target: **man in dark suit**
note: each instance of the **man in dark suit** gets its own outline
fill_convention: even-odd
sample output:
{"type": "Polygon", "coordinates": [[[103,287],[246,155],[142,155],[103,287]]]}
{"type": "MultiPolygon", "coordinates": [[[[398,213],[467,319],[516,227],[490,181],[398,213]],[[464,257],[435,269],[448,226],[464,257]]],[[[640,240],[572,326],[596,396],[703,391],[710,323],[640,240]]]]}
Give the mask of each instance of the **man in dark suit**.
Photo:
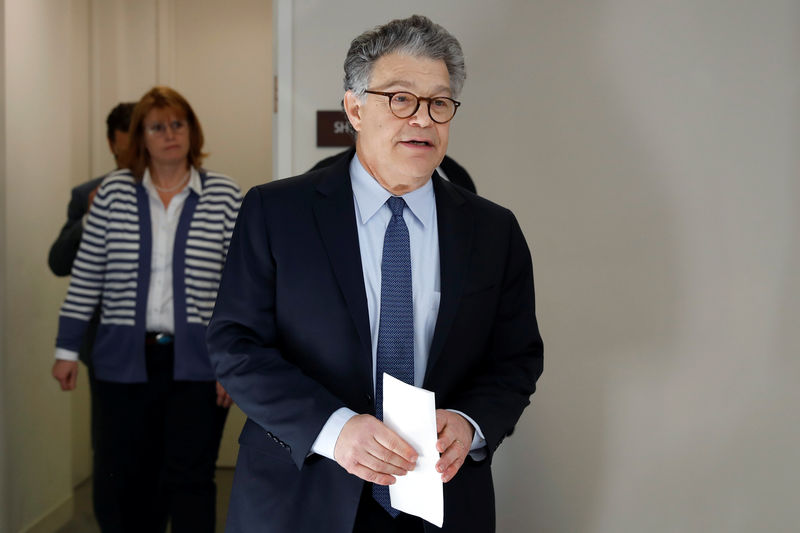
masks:
{"type": "Polygon", "coordinates": [[[444,156],[465,73],[460,44],[445,29],[418,15],[367,31],[352,42],[345,64],[345,110],[357,136],[355,157],[304,175],[259,186],[249,192],[239,212],[207,337],[220,382],[249,417],[242,432],[226,531],[234,533],[277,532],[415,532],[439,530],[434,525],[391,508],[386,487],[413,468],[419,453],[382,422],[382,372],[435,392],[439,458],[436,467],[444,483],[444,531],[491,532],[495,528],[491,460],[502,440],[513,431],[542,371],[542,344],[535,315],[532,263],[525,240],[513,213],[441,179],[434,171],[444,156]]]}

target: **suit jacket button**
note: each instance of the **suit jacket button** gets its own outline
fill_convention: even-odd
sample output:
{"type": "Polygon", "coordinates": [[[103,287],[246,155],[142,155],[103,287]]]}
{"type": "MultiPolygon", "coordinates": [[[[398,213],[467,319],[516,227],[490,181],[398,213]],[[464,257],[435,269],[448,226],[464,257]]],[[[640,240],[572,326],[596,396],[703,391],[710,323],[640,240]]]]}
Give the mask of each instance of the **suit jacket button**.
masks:
{"type": "Polygon", "coordinates": [[[365,396],[368,402],[373,402],[374,400],[373,395],[369,393],[368,392],[365,396]]]}

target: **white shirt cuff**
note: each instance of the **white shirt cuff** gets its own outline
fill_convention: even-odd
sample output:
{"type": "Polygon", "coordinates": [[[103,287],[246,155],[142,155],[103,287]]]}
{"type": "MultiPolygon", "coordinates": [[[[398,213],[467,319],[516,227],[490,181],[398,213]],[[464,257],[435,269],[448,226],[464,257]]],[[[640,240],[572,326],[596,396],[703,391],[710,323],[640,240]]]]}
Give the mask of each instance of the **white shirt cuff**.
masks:
{"type": "Polygon", "coordinates": [[[473,460],[480,461],[486,458],[488,454],[485,448],[486,446],[486,442],[485,437],[479,426],[471,417],[460,411],[452,409],[447,409],[450,411],[458,414],[462,416],[472,425],[475,430],[472,442],[470,447],[470,451],[469,455],[473,460]]]}
{"type": "Polygon", "coordinates": [[[334,454],[335,446],[342,428],[351,418],[357,414],[349,408],[343,407],[335,411],[329,418],[318,435],[311,448],[312,452],[323,456],[335,461],[334,454]]]}
{"type": "Polygon", "coordinates": [[[55,359],[61,360],[74,361],[78,361],[78,352],[57,347],[55,353],[55,359]]]}

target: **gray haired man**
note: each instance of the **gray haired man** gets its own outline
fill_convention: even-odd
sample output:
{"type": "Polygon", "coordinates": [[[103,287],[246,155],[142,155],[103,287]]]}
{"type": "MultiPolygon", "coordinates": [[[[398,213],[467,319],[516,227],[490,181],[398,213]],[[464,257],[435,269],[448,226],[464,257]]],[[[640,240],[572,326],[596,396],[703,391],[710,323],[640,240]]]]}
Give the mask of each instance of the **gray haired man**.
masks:
{"type": "Polygon", "coordinates": [[[421,15],[393,21],[360,35],[352,42],[345,63],[344,107],[356,136],[356,156],[298,177],[266,184],[249,191],[239,213],[208,334],[209,350],[221,383],[249,417],[242,434],[226,532],[418,532],[439,530],[436,526],[391,508],[386,487],[414,468],[419,452],[382,422],[383,372],[436,393],[438,471],[444,484],[444,531],[490,532],[495,530],[491,460],[501,441],[512,432],[534,389],[542,368],[542,344],[535,315],[532,264],[527,244],[512,212],[442,180],[435,172],[447,149],[449,129],[460,103],[456,100],[465,80],[464,58],[458,41],[444,29],[421,15]]]}

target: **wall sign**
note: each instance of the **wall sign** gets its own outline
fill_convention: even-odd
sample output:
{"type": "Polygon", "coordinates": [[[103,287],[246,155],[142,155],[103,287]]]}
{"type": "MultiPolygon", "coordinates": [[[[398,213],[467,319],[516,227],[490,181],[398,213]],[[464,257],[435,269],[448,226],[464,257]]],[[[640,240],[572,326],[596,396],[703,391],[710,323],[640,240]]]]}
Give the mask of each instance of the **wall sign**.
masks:
{"type": "Polygon", "coordinates": [[[348,147],[354,145],[354,139],[350,133],[348,120],[344,112],[340,110],[334,111],[317,111],[317,147],[348,147]]]}

